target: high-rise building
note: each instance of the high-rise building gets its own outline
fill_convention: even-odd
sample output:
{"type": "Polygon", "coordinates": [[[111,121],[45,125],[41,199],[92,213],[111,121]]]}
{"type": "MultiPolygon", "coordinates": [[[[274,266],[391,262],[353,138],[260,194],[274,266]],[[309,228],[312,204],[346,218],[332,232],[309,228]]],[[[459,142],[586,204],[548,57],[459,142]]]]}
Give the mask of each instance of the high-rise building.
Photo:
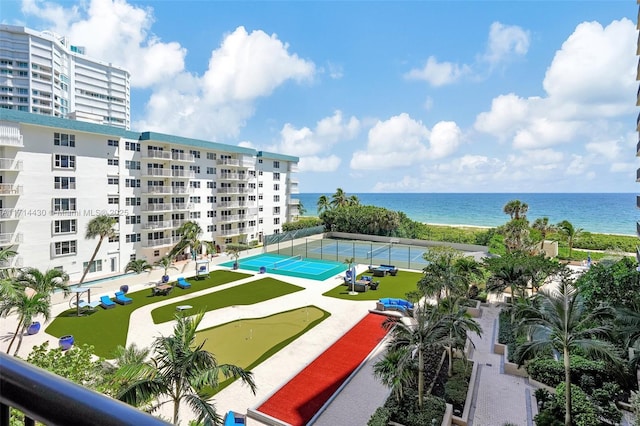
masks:
{"type": "Polygon", "coordinates": [[[66,37],[56,35],[50,32],[38,32],[24,27],[8,25],[0,25],[0,108],[92,122],[130,130],[130,73],[123,68],[87,56],[83,47],[71,45],[66,37]]]}
{"type": "Polygon", "coordinates": [[[18,254],[1,267],[61,268],[69,274],[72,281],[78,280],[98,241],[85,238],[86,226],[93,217],[106,214],[117,219],[116,236],[103,243],[87,279],[121,273],[130,260],[143,258],[153,263],[168,253],[180,239],[177,230],[185,221],[196,221],[202,230],[201,241],[212,241],[223,249],[229,243],[260,243],[265,235],[281,232],[283,223],[297,219],[299,201],[291,196],[299,192],[297,182],[291,174],[297,170],[297,157],[206,141],[150,132],[135,132],[115,127],[10,109],[0,109],[0,247],[12,247],[18,254]]]}

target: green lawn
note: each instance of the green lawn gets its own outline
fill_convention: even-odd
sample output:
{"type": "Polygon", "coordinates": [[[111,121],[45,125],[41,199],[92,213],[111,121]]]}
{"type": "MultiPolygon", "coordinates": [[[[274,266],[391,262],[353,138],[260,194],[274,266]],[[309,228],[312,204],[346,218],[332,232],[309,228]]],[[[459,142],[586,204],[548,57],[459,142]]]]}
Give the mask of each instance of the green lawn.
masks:
{"type": "Polygon", "coordinates": [[[189,304],[192,308],[184,312],[190,314],[200,311],[205,312],[225,307],[236,305],[248,305],[257,303],[302,290],[303,288],[270,277],[266,277],[261,279],[195,298],[156,308],[151,313],[153,320],[156,324],[172,320],[176,314],[176,306],[189,304]]]}
{"type": "MultiPolygon", "coordinates": [[[[354,295],[349,295],[349,288],[345,285],[341,284],[322,295],[347,300],[376,300],[387,297],[398,298],[406,298],[406,293],[417,290],[417,282],[421,279],[423,274],[419,272],[399,271],[396,276],[374,277],[373,281],[381,281],[377,290],[372,290],[354,295]]],[[[373,275],[366,272],[357,276],[358,279],[363,275],[373,275]]]]}
{"type": "Polygon", "coordinates": [[[105,310],[99,307],[94,311],[86,312],[84,316],[77,317],[75,308],[64,312],[60,315],[46,328],[46,332],[57,337],[70,334],[74,336],[76,345],[88,344],[94,346],[94,353],[101,357],[110,358],[118,345],[125,346],[129,322],[130,314],[136,309],[149,304],[176,297],[235,281],[252,276],[253,275],[223,270],[211,272],[207,278],[199,280],[188,278],[192,285],[190,289],[183,290],[176,287],[168,296],[152,296],[150,288],[126,294],[133,299],[132,303],[124,306],[118,305],[114,309],[105,310]]]}
{"type": "MultiPolygon", "coordinates": [[[[204,342],[204,349],[214,353],[218,362],[222,364],[227,363],[234,364],[249,371],[330,316],[328,312],[314,306],[307,306],[300,308],[278,313],[267,317],[238,320],[198,332],[196,336],[196,343],[204,342]]],[[[218,392],[233,382],[233,378],[225,381],[222,377],[220,385],[214,392],[218,392]]]]}

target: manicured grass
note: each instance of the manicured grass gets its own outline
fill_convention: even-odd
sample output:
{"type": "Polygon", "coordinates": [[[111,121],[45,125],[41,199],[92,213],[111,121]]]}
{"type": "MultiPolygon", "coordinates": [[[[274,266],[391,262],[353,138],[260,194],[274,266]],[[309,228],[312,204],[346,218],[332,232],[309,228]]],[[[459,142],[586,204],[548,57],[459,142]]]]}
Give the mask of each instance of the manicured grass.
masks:
{"type": "MultiPolygon", "coordinates": [[[[238,320],[197,332],[196,343],[204,342],[204,349],[214,353],[218,362],[222,364],[227,363],[237,365],[249,371],[330,316],[328,312],[314,306],[308,306],[264,317],[238,320]]],[[[233,382],[233,379],[222,380],[221,384],[215,391],[216,393],[233,382]]]]}
{"type": "Polygon", "coordinates": [[[189,305],[193,307],[185,311],[186,314],[192,314],[199,311],[209,311],[235,305],[248,305],[257,303],[302,290],[303,288],[270,277],[266,277],[261,279],[195,298],[156,308],[151,313],[153,320],[156,324],[168,321],[173,320],[176,314],[176,307],[180,305],[189,305]]]}
{"type": "MultiPolygon", "coordinates": [[[[377,290],[371,290],[355,295],[349,295],[350,287],[341,284],[322,295],[347,300],[376,300],[387,297],[398,298],[405,298],[407,293],[413,291],[417,291],[417,282],[423,277],[421,272],[398,271],[397,276],[373,277],[373,281],[381,281],[377,290]]],[[[366,272],[357,276],[358,280],[363,275],[373,275],[366,272]]]]}
{"type": "Polygon", "coordinates": [[[183,290],[176,287],[168,296],[152,296],[150,288],[126,294],[133,299],[133,303],[123,306],[119,305],[112,309],[106,310],[99,307],[94,311],[85,312],[83,316],[77,317],[75,308],[64,312],[60,315],[46,328],[46,332],[57,337],[70,334],[74,336],[76,345],[88,344],[94,346],[94,353],[98,356],[109,359],[118,345],[125,346],[130,316],[133,311],[143,306],[235,281],[252,276],[248,274],[222,270],[211,272],[207,278],[199,280],[188,278],[192,285],[190,289],[183,290]]]}

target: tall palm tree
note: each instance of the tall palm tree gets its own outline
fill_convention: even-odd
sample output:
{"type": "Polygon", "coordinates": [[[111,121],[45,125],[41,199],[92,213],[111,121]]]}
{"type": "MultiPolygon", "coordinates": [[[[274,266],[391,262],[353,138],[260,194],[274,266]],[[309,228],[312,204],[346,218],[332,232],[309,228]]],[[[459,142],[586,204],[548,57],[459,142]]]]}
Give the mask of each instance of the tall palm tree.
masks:
{"type": "MultiPolygon", "coordinates": [[[[421,409],[423,407],[425,391],[425,356],[428,351],[436,351],[442,353],[447,345],[451,345],[453,342],[449,334],[450,329],[447,317],[431,307],[421,306],[416,309],[414,316],[415,321],[411,323],[406,323],[391,317],[383,322],[383,327],[390,331],[390,340],[386,350],[392,352],[397,351],[397,365],[399,377],[403,377],[405,369],[415,369],[417,373],[418,404],[421,409]]],[[[427,393],[433,390],[431,386],[427,393]]],[[[435,382],[435,376],[431,383],[435,382]]]]}
{"type": "Polygon", "coordinates": [[[550,349],[555,350],[562,354],[565,373],[565,426],[572,426],[571,411],[572,405],[571,396],[570,355],[572,351],[579,350],[592,357],[618,363],[619,361],[614,345],[607,341],[612,330],[608,322],[614,318],[614,311],[609,307],[601,305],[593,309],[588,309],[582,296],[573,285],[573,279],[569,271],[564,271],[556,288],[544,288],[532,297],[537,303],[525,304],[514,313],[520,332],[524,332],[532,338],[519,347],[515,354],[519,364],[532,357],[550,349]]]}
{"type": "Polygon", "coordinates": [[[321,212],[327,211],[331,209],[331,203],[329,198],[325,195],[321,195],[318,200],[316,206],[317,204],[317,210],[318,214],[323,213],[321,212]]]}
{"type": "Polygon", "coordinates": [[[567,241],[569,248],[569,257],[571,257],[572,253],[573,244],[579,237],[583,230],[582,228],[575,228],[571,222],[565,220],[557,224],[558,230],[564,235],[567,241]]]}
{"type": "Polygon", "coordinates": [[[549,223],[549,217],[542,217],[536,219],[533,224],[532,227],[540,232],[542,238],[541,245],[541,251],[544,252],[544,245],[546,237],[549,232],[553,232],[556,228],[553,224],[549,223]]]}
{"type": "Polygon", "coordinates": [[[466,293],[471,282],[472,278],[475,274],[475,267],[472,268],[470,263],[465,258],[461,252],[452,248],[444,246],[430,248],[422,257],[428,262],[427,266],[423,268],[423,276],[418,283],[418,288],[422,291],[425,296],[435,296],[437,305],[439,305],[442,297],[448,297],[452,295],[461,295],[466,293]]]}
{"type": "Polygon", "coordinates": [[[403,361],[404,350],[387,350],[379,360],[373,365],[373,374],[381,383],[391,389],[398,402],[404,397],[404,393],[403,389],[413,385],[415,381],[417,372],[411,365],[404,365],[400,362],[403,361]]]}
{"type": "Polygon", "coordinates": [[[187,221],[180,226],[176,231],[181,237],[180,241],[176,244],[170,252],[170,256],[174,257],[182,252],[185,248],[190,247],[191,251],[201,252],[204,247],[209,253],[216,250],[212,241],[207,241],[201,240],[201,238],[203,231],[200,225],[194,221],[187,221]]]}
{"type": "Polygon", "coordinates": [[[68,285],[69,277],[65,272],[58,269],[49,269],[43,272],[36,268],[29,267],[21,270],[16,279],[16,283],[23,289],[28,287],[40,293],[50,297],[53,292],[58,291],[62,291],[66,297],[71,293],[68,285]]]}
{"type": "Polygon", "coordinates": [[[137,260],[132,260],[126,265],[125,269],[125,273],[132,272],[138,274],[150,271],[154,267],[145,259],[135,259],[137,260]]]}
{"type": "Polygon", "coordinates": [[[49,320],[51,314],[50,310],[51,306],[49,295],[46,293],[35,292],[35,293],[26,292],[24,287],[18,284],[14,286],[11,290],[4,289],[0,303],[0,317],[6,317],[12,314],[18,314],[18,321],[14,335],[5,353],[9,354],[12,347],[17,337],[19,337],[14,356],[18,353],[26,330],[33,321],[34,317],[41,314],[45,316],[45,322],[49,320]]]}
{"type": "Polygon", "coordinates": [[[348,197],[347,202],[348,200],[348,205],[353,206],[358,206],[360,205],[360,201],[358,197],[356,195],[352,195],[348,197]]]}
{"type": "Polygon", "coordinates": [[[335,193],[332,195],[330,203],[332,207],[341,207],[345,206],[349,204],[349,199],[347,195],[343,189],[341,188],[337,188],[335,193]]]}
{"type": "Polygon", "coordinates": [[[181,403],[187,403],[197,415],[196,421],[208,424],[219,424],[221,419],[214,404],[206,397],[206,389],[214,389],[218,387],[220,377],[229,378],[239,378],[250,387],[251,391],[255,394],[256,387],[253,378],[253,374],[235,365],[218,363],[214,354],[203,349],[205,342],[196,345],[196,331],[205,313],[201,312],[192,317],[176,315],[176,324],[172,335],[157,337],[152,346],[153,358],[148,361],[131,365],[126,365],[119,369],[118,374],[123,386],[117,394],[117,398],[134,406],[151,404],[152,409],[157,409],[167,403],[173,404],[173,424],[179,424],[179,412],[181,403]]]}
{"type": "Polygon", "coordinates": [[[523,203],[519,200],[511,200],[507,202],[503,208],[503,212],[509,215],[511,219],[518,219],[526,217],[526,213],[528,212],[528,204],[523,203]]]}
{"type": "Polygon", "coordinates": [[[488,257],[484,259],[484,264],[490,275],[489,276],[486,287],[488,292],[501,293],[508,288],[511,290],[511,295],[514,300],[518,297],[524,297],[526,288],[528,284],[528,278],[525,266],[526,262],[526,255],[519,252],[511,252],[499,257],[488,257]]]}
{"type": "Polygon", "coordinates": [[[90,220],[86,228],[85,239],[91,239],[98,237],[98,242],[90,259],[80,279],[79,284],[83,283],[86,276],[90,270],[93,263],[105,238],[110,238],[116,235],[114,227],[117,222],[115,218],[107,215],[100,215],[90,220]]]}

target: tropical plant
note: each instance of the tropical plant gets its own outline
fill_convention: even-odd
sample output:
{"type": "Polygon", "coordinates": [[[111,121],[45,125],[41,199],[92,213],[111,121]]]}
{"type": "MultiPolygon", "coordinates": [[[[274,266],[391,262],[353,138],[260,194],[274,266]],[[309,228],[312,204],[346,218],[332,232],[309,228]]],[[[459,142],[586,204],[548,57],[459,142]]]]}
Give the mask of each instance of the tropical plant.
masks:
{"type": "Polygon", "coordinates": [[[66,297],[71,293],[68,285],[69,277],[65,272],[54,268],[43,272],[36,268],[29,267],[21,269],[16,279],[16,283],[23,288],[29,287],[37,292],[50,297],[53,292],[61,290],[66,297]]]}
{"type": "Polygon", "coordinates": [[[317,211],[319,215],[323,212],[331,209],[331,203],[329,198],[325,195],[321,195],[318,200],[317,203],[317,211]]]}
{"type": "Polygon", "coordinates": [[[240,253],[245,250],[246,250],[250,247],[244,244],[227,244],[225,248],[226,254],[234,259],[234,263],[237,268],[239,265],[239,261],[240,253]]]}
{"type": "Polygon", "coordinates": [[[526,255],[520,252],[508,252],[504,256],[496,257],[488,257],[484,259],[484,264],[489,274],[486,286],[487,292],[498,293],[502,293],[505,289],[509,288],[514,299],[525,295],[528,282],[528,277],[524,266],[526,255]]]}
{"type": "Polygon", "coordinates": [[[98,242],[90,259],[88,262],[80,279],[79,284],[83,283],[86,276],[90,270],[102,244],[105,238],[110,238],[116,235],[114,227],[117,222],[115,218],[107,215],[101,215],[95,217],[89,221],[86,228],[85,239],[92,239],[98,237],[98,242]]]}
{"type": "Polygon", "coordinates": [[[342,188],[337,188],[335,193],[331,196],[331,200],[330,202],[331,206],[335,208],[338,207],[342,207],[350,204],[348,195],[345,192],[342,188]]]}
{"type": "Polygon", "coordinates": [[[8,347],[6,353],[9,354],[16,339],[18,337],[18,343],[15,350],[14,355],[18,353],[25,333],[27,329],[32,322],[34,317],[40,314],[44,316],[45,321],[48,321],[50,317],[51,303],[48,294],[35,292],[36,293],[25,292],[25,288],[20,286],[15,286],[12,291],[4,291],[3,298],[0,302],[0,317],[6,317],[12,314],[16,314],[18,318],[16,329],[8,347]]]}
{"type": "Polygon", "coordinates": [[[509,215],[511,219],[516,219],[525,218],[528,211],[528,204],[524,203],[519,200],[511,200],[507,202],[503,208],[503,212],[509,215]]]}
{"type": "MultiPolygon", "coordinates": [[[[350,258],[345,258],[344,263],[348,264],[348,271],[352,274],[353,274],[352,267],[353,263],[354,263],[356,258],[352,257],[350,258]]],[[[355,280],[356,282],[355,276],[351,276],[351,292],[355,294],[355,280]]]]}
{"type": "Polygon", "coordinates": [[[448,297],[452,295],[459,296],[466,294],[473,278],[479,274],[479,269],[477,269],[477,264],[468,259],[459,251],[447,246],[431,247],[423,256],[428,265],[422,269],[424,274],[418,283],[418,288],[426,296],[435,296],[438,306],[442,297],[448,297]]]}
{"type": "Polygon", "coordinates": [[[170,269],[174,270],[178,270],[178,268],[174,266],[173,265],[174,258],[169,254],[169,255],[163,257],[154,263],[154,266],[162,268],[164,272],[163,271],[163,276],[168,276],[168,272],[170,269]]]}
{"type": "Polygon", "coordinates": [[[571,392],[571,374],[570,356],[572,351],[579,350],[589,356],[619,364],[619,358],[614,346],[607,341],[611,333],[611,327],[607,322],[614,318],[614,311],[607,306],[601,305],[593,309],[588,309],[583,298],[573,284],[573,278],[569,270],[565,270],[560,276],[558,286],[554,288],[544,288],[532,297],[539,303],[525,305],[515,313],[520,331],[531,338],[519,346],[515,354],[518,363],[522,365],[525,360],[549,350],[556,350],[562,355],[565,372],[565,426],[572,426],[571,411],[572,407],[571,392]]]}
{"type": "Polygon", "coordinates": [[[192,317],[176,315],[176,324],[172,335],[157,337],[152,346],[153,358],[149,361],[127,364],[119,368],[117,374],[123,385],[116,398],[135,406],[150,404],[153,411],[168,403],[173,404],[173,424],[179,424],[179,410],[182,403],[188,404],[197,416],[196,421],[208,424],[219,424],[221,419],[214,404],[209,401],[207,389],[217,389],[220,378],[240,378],[255,393],[256,388],[252,373],[234,365],[218,363],[214,354],[203,349],[205,342],[196,343],[196,331],[205,314],[201,312],[192,317]]]}
{"type": "Polygon", "coordinates": [[[188,246],[192,252],[201,252],[205,248],[207,252],[211,253],[216,251],[214,243],[211,241],[207,241],[201,240],[201,238],[203,231],[199,224],[195,221],[187,221],[180,226],[176,231],[181,237],[177,244],[172,249],[169,254],[173,258],[184,251],[188,246]]]}
{"type": "Polygon", "coordinates": [[[553,224],[549,223],[549,217],[542,217],[536,219],[533,224],[532,228],[540,232],[541,238],[541,251],[544,252],[544,245],[547,234],[551,232],[555,231],[556,227],[553,224]]]}
{"type": "MultiPolygon", "coordinates": [[[[450,336],[450,329],[449,318],[431,307],[424,305],[418,307],[414,315],[415,322],[406,323],[390,316],[383,324],[384,328],[390,331],[390,340],[386,351],[391,353],[398,352],[391,355],[398,360],[397,368],[395,372],[396,377],[388,376],[383,380],[388,383],[405,381],[406,370],[413,371],[417,374],[418,406],[423,407],[425,391],[425,354],[429,351],[436,351],[444,354],[445,347],[454,343],[450,336]]],[[[435,379],[435,375],[429,388],[427,394],[431,392],[435,379]]],[[[441,367],[439,365],[435,374],[437,375],[441,367]]]]}
{"type": "Polygon", "coordinates": [[[137,260],[132,260],[126,265],[124,273],[133,272],[139,274],[150,271],[154,267],[145,259],[135,259],[137,260]]]}
{"type": "MultiPolygon", "coordinates": [[[[16,256],[17,252],[13,250],[12,246],[0,248],[0,264],[4,263],[8,263],[12,257],[16,256]]],[[[14,272],[14,268],[6,267],[8,268],[0,268],[0,279],[8,278],[12,276],[14,272]]]]}
{"type": "Polygon", "coordinates": [[[557,228],[560,233],[566,238],[569,249],[569,257],[571,258],[573,246],[575,242],[580,236],[583,231],[583,228],[576,228],[570,221],[564,220],[557,224],[557,228]]]}

